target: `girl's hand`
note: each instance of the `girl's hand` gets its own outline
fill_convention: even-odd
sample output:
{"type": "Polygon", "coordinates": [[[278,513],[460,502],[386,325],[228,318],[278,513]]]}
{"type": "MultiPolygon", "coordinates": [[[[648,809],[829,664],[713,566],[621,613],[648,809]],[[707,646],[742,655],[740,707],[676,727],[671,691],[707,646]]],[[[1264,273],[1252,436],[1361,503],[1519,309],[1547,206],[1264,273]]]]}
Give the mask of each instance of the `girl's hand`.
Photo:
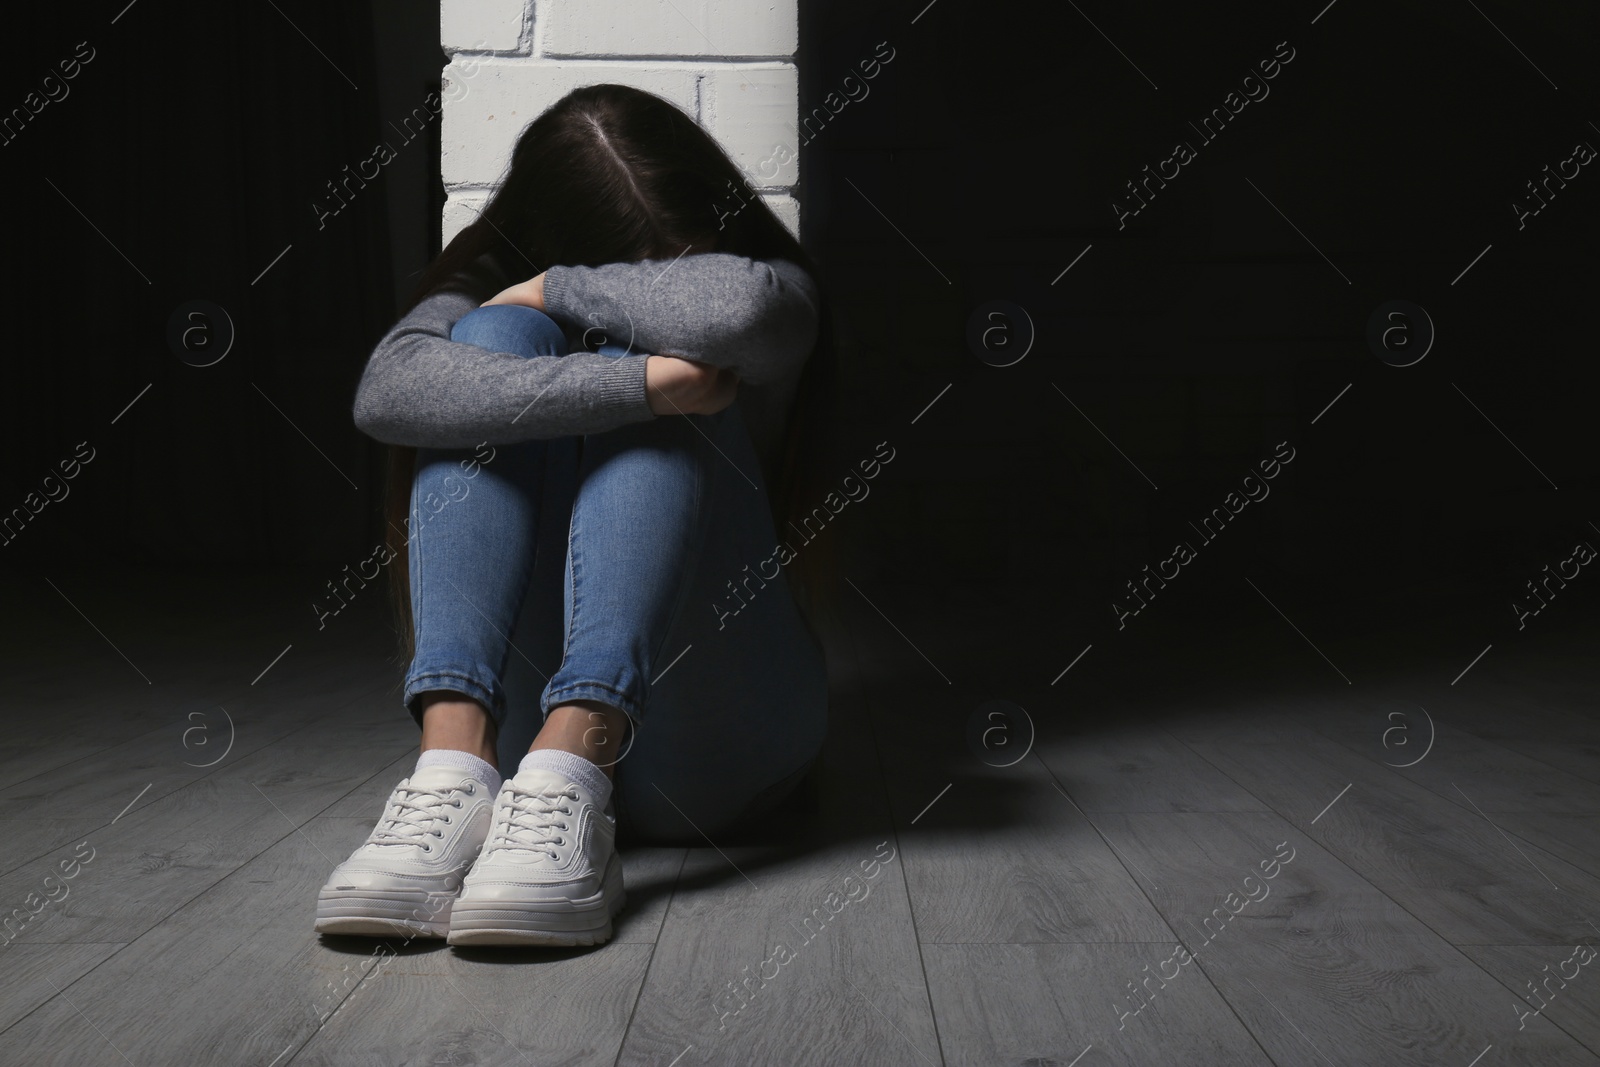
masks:
{"type": "Polygon", "coordinates": [[[545,311],[543,299],[544,273],[543,272],[528,280],[509,287],[483,303],[481,306],[508,304],[527,306],[541,311],[545,311]]]}
{"type": "Polygon", "coordinates": [[[729,406],[735,399],[739,379],[734,372],[708,364],[669,356],[650,355],[647,360],[646,385],[650,409],[657,415],[692,414],[713,414],[729,406]]]}

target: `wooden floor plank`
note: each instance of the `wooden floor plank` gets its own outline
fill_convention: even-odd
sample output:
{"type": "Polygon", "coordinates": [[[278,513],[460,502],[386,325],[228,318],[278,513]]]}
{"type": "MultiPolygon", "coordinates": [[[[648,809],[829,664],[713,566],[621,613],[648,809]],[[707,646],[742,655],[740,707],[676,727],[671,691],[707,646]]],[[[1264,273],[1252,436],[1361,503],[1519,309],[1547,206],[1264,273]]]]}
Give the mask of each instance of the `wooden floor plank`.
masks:
{"type": "MultiPolygon", "coordinates": [[[[1490,741],[1441,723],[1436,728],[1433,748],[1415,766],[1396,768],[1396,773],[1427,788],[1448,801],[1461,802],[1454,783],[1473,784],[1470,793],[1479,808],[1488,812],[1600,812],[1600,782],[1589,780],[1494,741],[1490,741]]],[[[1420,750],[1413,753],[1390,752],[1384,762],[1405,763],[1423,755],[1420,750]]],[[[1427,725],[1418,721],[1415,727],[1421,740],[1427,725]]]]}
{"type": "MultiPolygon", "coordinates": [[[[1572,946],[1466,946],[1463,951],[1509,990],[1497,1015],[1488,1016],[1509,1030],[1552,1036],[1558,1033],[1569,1034],[1593,1052],[1600,1052],[1600,957],[1572,946]]],[[[1585,949],[1600,952],[1600,934],[1579,940],[1585,949]]]]}
{"type": "MultiPolygon", "coordinates": [[[[1302,831],[1273,813],[1135,814],[1102,815],[1104,827],[1135,866],[1153,879],[1149,893],[1182,940],[1183,947],[1276,1062],[1355,1065],[1398,1062],[1465,1063],[1491,1043],[1520,1062],[1589,1062],[1588,1054],[1563,1034],[1511,1033],[1497,1014],[1504,999],[1500,985],[1460,951],[1302,831]]],[[[1191,980],[1170,942],[1119,1000],[1119,1011],[1147,1012],[1161,1007],[1168,992],[1191,980]]],[[[1183,1012],[1170,1025],[1193,1025],[1202,1037],[1207,1017],[1183,1012]]]]}
{"type": "Polygon", "coordinates": [[[1319,843],[1454,944],[1559,944],[1581,935],[1584,928],[1573,904],[1574,899],[1600,899],[1600,879],[1528,844],[1509,839],[1486,817],[1463,805],[1454,804],[1329,740],[1311,733],[1293,744],[1227,743],[1192,744],[1196,751],[1269,803],[1285,820],[1319,843]]]}
{"type": "Polygon", "coordinates": [[[1243,1067],[1272,1063],[1203,974],[1172,984],[1141,1014],[1124,1018],[1118,1002],[1128,982],[1135,982],[1170,952],[1172,942],[1111,944],[929,945],[924,952],[949,1067],[987,1067],[994,1064],[1063,1065],[1143,1065],[1169,1063],[1208,1067],[1243,1067]]]}
{"type": "Polygon", "coordinates": [[[332,834],[341,824],[314,820],[302,834],[291,833],[205,893],[189,901],[126,948],[0,1036],[17,1062],[122,1063],[106,1049],[110,1042],[133,1063],[268,1063],[309,1039],[320,1024],[319,1014],[332,1010],[348,991],[345,982],[367,957],[371,945],[348,945],[330,951],[309,934],[315,911],[315,891],[325,876],[323,853],[337,853],[346,841],[332,834]]]}
{"type": "Polygon", "coordinates": [[[11,1026],[50,999],[60,989],[70,985],[123,947],[119,943],[37,944],[12,943],[0,948],[0,969],[6,977],[0,985],[0,1032],[11,1026]]]}
{"type": "MultiPolygon", "coordinates": [[[[1494,816],[1495,823],[1505,832],[1532,844],[1593,875],[1600,876],[1600,815],[1589,813],[1532,813],[1499,813],[1494,816]]],[[[1600,914],[1595,920],[1600,923],[1600,914]]]]}
{"type": "Polygon", "coordinates": [[[1215,741],[1220,734],[1241,742],[1293,744],[1308,734],[1330,740],[1451,802],[1472,809],[1455,787],[1457,783],[1479,783],[1469,795],[1487,812],[1542,811],[1592,812],[1600,808],[1600,754],[1591,759],[1569,745],[1544,746],[1526,741],[1526,734],[1540,730],[1539,722],[1523,719],[1515,731],[1501,728],[1513,716],[1497,706],[1487,713],[1480,697],[1428,700],[1426,705],[1400,695],[1406,688],[1364,689],[1347,694],[1256,694],[1234,701],[1228,710],[1207,707],[1164,724],[1176,738],[1201,742],[1215,741]],[[1552,764],[1547,758],[1557,746],[1565,755],[1552,764]]]}
{"type": "Polygon", "coordinates": [[[915,939],[895,854],[864,838],[829,844],[819,841],[801,854],[777,857],[749,848],[691,850],[623,1049],[621,1064],[665,1064],[693,1044],[682,1064],[819,1064],[852,1063],[913,1064],[921,1061],[910,1046],[937,1049],[915,939]],[[891,857],[865,872],[858,864],[891,857]],[[812,1025],[819,1017],[831,1020],[826,1028],[812,1025]]]}
{"type": "Polygon", "coordinates": [[[1490,737],[1453,725],[1459,718],[1482,728],[1487,721],[1503,721],[1505,709],[1493,708],[1499,719],[1482,717],[1485,701],[1475,693],[1445,694],[1420,700],[1403,695],[1417,686],[1359,687],[1350,693],[1311,699],[1286,695],[1285,700],[1299,705],[1299,716],[1264,720],[1250,731],[1250,740],[1291,740],[1305,726],[1453,802],[1464,804],[1453,783],[1477,783],[1473,797],[1482,810],[1492,812],[1531,811],[1600,812],[1600,784],[1590,776],[1572,774],[1506,743],[1540,729],[1539,721],[1521,715],[1519,731],[1489,730],[1490,737]]]}
{"type": "Polygon", "coordinates": [[[15,817],[12,846],[3,862],[7,874],[97,827],[106,826],[129,802],[138,801],[125,818],[190,786],[216,779],[299,731],[362,713],[375,702],[381,687],[370,677],[331,671],[322,682],[295,696],[262,693],[251,702],[237,703],[233,711],[233,748],[224,749],[229,735],[227,717],[216,715],[193,721],[216,733],[215,753],[199,754],[197,735],[190,737],[196,748],[186,751],[183,745],[184,717],[176,716],[168,729],[145,732],[122,744],[0,789],[0,799],[15,817]]]}
{"type": "Polygon", "coordinates": [[[1113,851],[1101,840],[1089,819],[1062,793],[1037,761],[1030,759],[1008,769],[972,768],[943,783],[921,770],[888,774],[904,853],[903,861],[923,943],[1107,942],[1159,940],[1169,934],[1113,851]]]}
{"type": "MultiPolygon", "coordinates": [[[[148,803],[142,800],[127,815],[88,832],[84,838],[93,854],[73,883],[74,892],[24,932],[20,941],[108,941],[114,933],[130,940],[238,868],[394,760],[401,743],[383,743],[385,724],[369,710],[330,720],[269,745],[230,766],[148,803]]],[[[23,896],[43,872],[74,853],[76,846],[60,849],[0,877],[0,899],[23,896]]]]}
{"type": "Polygon", "coordinates": [[[429,1067],[442,1063],[466,1063],[515,1067],[611,1067],[615,1062],[651,952],[647,944],[613,943],[600,950],[428,950],[383,954],[365,965],[366,975],[312,1039],[284,1061],[299,1067],[370,1064],[374,1067],[429,1067]]]}
{"type": "Polygon", "coordinates": [[[1102,731],[1041,740],[1034,751],[1084,812],[1185,811],[1266,811],[1262,802],[1162,729],[1135,723],[1112,732],[1102,731]]]}
{"type": "Polygon", "coordinates": [[[1587,672],[1573,670],[1575,665],[1593,661],[1592,651],[1584,651],[1565,664],[1553,664],[1543,671],[1531,668],[1519,670],[1509,679],[1491,673],[1444,707],[1442,719],[1454,727],[1588,782],[1600,782],[1600,722],[1594,714],[1595,693],[1600,684],[1592,665],[1587,672]]]}

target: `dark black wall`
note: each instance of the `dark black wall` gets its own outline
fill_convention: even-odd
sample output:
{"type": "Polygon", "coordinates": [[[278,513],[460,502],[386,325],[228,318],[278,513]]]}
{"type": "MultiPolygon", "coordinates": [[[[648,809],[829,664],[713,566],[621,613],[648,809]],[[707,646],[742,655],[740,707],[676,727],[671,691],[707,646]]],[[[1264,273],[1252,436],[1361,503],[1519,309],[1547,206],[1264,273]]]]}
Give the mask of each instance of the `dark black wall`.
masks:
{"type": "MultiPolygon", "coordinates": [[[[396,295],[429,256],[436,229],[437,120],[409,145],[388,128],[438,86],[437,4],[404,1],[354,5],[295,2],[220,5],[116,2],[29,12],[12,38],[12,58],[0,75],[0,109],[28,108],[30,92],[59,97],[9,128],[0,155],[6,178],[7,320],[1,508],[19,506],[76,452],[94,457],[1,549],[10,564],[52,561],[255,569],[308,560],[356,560],[374,543],[380,455],[350,423],[349,400],[364,357],[395,316],[396,295]],[[189,366],[168,341],[173,312],[194,299],[221,308],[234,333],[227,355],[209,367],[189,366]],[[363,188],[355,183],[338,213],[326,186],[370,157],[378,140],[390,140],[398,156],[363,188]]],[[[211,310],[186,345],[224,344],[224,317],[211,310]]]]}
{"type": "Polygon", "coordinates": [[[886,40],[896,55],[805,147],[806,225],[840,305],[850,344],[845,463],[888,438],[900,455],[850,521],[863,544],[856,567],[905,584],[987,581],[1012,600],[1045,599],[1083,636],[1117,629],[1112,599],[1185,540],[1199,551],[1164,596],[1164,611],[1211,616],[1240,601],[1241,574],[1304,605],[1342,603],[1375,622],[1452,595],[1514,623],[1509,601],[1524,582],[1568,557],[1581,538],[1598,545],[1593,331],[1600,161],[1585,166],[1522,229],[1511,205],[1581,142],[1600,148],[1594,79],[1597,13],[1591,4],[1334,3],[1158,5],[814,1],[805,4],[802,112],[812,110],[886,40]],[[1010,367],[987,366],[965,340],[969,317],[991,299],[1023,307],[1037,334],[1026,357],[1010,367]],[[1438,336],[1422,362],[1392,367],[1367,344],[1368,317],[1393,299],[1421,306],[1438,336]],[[1208,544],[1192,528],[1284,440],[1297,457],[1208,544]],[[1193,128],[1283,42],[1294,54],[1208,144],[1193,128]],[[1185,140],[1196,156],[1126,220],[1112,206],[1185,140]]]}

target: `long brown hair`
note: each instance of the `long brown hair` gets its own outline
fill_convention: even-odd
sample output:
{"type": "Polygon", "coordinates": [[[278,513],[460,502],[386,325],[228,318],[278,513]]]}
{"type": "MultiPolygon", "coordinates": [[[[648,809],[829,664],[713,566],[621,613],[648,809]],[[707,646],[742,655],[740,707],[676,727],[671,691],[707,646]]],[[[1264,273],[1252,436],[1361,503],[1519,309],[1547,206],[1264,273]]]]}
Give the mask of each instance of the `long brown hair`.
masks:
{"type": "MultiPolygon", "coordinates": [[[[822,291],[823,281],[814,262],[716,141],[675,104],[652,93],[623,85],[601,84],[574,89],[531,122],[517,140],[507,173],[475,221],[460,231],[424,273],[405,306],[406,313],[432,292],[454,288],[483,301],[495,293],[475,291],[465,272],[487,254],[508,278],[530,277],[553,265],[588,266],[674,256],[693,243],[714,234],[716,250],[756,259],[784,258],[804,268],[822,291]]],[[[786,540],[789,523],[809,513],[829,487],[818,468],[826,447],[827,418],[839,372],[830,300],[822,296],[817,341],[804,366],[785,425],[769,504],[780,540],[786,540]]],[[[406,532],[416,449],[391,445],[387,450],[384,510],[386,542],[395,555],[389,566],[390,595],[404,661],[415,655],[406,532]]],[[[797,554],[785,568],[802,617],[817,640],[834,625],[838,566],[834,538],[823,536],[797,554]]]]}

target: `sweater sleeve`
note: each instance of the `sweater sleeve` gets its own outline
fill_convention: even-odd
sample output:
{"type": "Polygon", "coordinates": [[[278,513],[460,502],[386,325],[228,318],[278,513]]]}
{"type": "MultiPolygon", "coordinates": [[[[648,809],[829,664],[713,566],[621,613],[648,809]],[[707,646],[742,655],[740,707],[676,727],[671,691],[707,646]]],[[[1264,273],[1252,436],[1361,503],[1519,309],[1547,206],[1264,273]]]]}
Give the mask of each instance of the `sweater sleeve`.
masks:
{"type": "Polygon", "coordinates": [[[814,280],[798,265],[785,259],[757,260],[727,253],[704,253],[668,259],[606,264],[594,267],[552,266],[545,272],[543,300],[548,313],[604,332],[611,340],[628,343],[631,351],[687,358],[729,369],[751,385],[770,385],[797,377],[817,338],[819,294],[814,280]]]}
{"type": "Polygon", "coordinates": [[[649,407],[645,384],[648,353],[616,357],[581,350],[562,356],[526,357],[450,340],[451,327],[487,297],[445,288],[428,295],[378,342],[365,367],[354,397],[353,418],[358,429],[377,440],[394,445],[447,448],[596,433],[656,417],[649,407]]]}

